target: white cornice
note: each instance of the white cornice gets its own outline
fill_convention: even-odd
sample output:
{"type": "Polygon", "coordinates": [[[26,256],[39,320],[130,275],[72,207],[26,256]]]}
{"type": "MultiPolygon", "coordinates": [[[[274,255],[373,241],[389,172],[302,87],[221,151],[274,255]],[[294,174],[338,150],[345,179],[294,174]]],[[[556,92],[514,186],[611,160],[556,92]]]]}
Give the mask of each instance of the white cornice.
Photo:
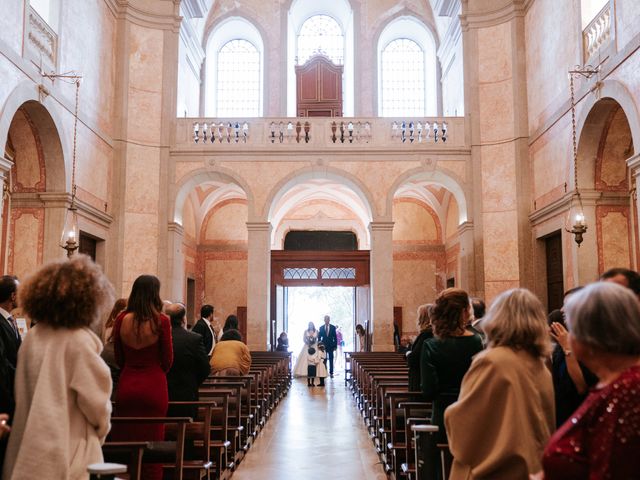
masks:
{"type": "Polygon", "coordinates": [[[178,32],[180,27],[181,18],[178,14],[178,3],[173,2],[173,13],[159,14],[145,11],[130,4],[128,0],[103,0],[116,19],[125,20],[144,27],[178,32]]]}
{"type": "MultiPolygon", "coordinates": [[[[573,190],[564,194],[564,196],[549,204],[531,213],[529,216],[532,226],[535,226],[544,222],[560,214],[565,214],[570,207],[573,196],[573,190]]],[[[594,190],[580,191],[583,205],[588,206],[596,205],[603,197],[603,193],[594,190]]]]}
{"type": "Polygon", "coordinates": [[[462,0],[462,12],[460,19],[463,32],[471,28],[485,28],[505,23],[515,18],[524,16],[526,12],[524,0],[513,0],[503,7],[493,10],[489,10],[479,13],[468,13],[468,9],[467,5],[474,0],[462,0]]]}

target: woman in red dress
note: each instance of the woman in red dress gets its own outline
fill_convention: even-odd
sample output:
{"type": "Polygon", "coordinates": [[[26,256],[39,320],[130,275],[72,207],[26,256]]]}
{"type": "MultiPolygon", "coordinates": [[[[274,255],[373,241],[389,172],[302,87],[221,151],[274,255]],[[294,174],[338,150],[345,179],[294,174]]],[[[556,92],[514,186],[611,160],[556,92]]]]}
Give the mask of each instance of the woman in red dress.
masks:
{"type": "Polygon", "coordinates": [[[571,296],[564,307],[570,331],[571,350],[564,354],[572,354],[599,378],[599,382],[582,404],[559,429],[552,437],[545,450],[543,462],[545,480],[608,480],[627,480],[640,479],[640,303],[630,290],[612,283],[600,282],[589,286],[571,296]]]}
{"type": "MultiPolygon", "coordinates": [[[[162,303],[159,295],[160,283],[156,276],[142,275],[135,280],[126,308],[115,320],[113,333],[116,360],[121,369],[116,397],[115,416],[134,416],[159,417],[166,416],[168,405],[168,395],[166,373],[172,365],[173,357],[170,319],[161,313],[162,303]]],[[[156,440],[164,440],[164,428],[160,425],[153,425],[129,427],[118,425],[112,433],[112,439],[117,441],[156,440]]],[[[148,466],[143,473],[144,479],[153,480],[162,478],[162,468],[158,466],[148,466]]]]}

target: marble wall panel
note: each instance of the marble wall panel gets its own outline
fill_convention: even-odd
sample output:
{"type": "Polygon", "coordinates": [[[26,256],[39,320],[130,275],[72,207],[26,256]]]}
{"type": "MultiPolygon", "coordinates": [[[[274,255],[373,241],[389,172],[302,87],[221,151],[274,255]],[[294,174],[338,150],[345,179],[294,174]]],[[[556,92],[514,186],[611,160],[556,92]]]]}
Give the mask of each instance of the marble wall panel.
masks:
{"type": "Polygon", "coordinates": [[[6,43],[16,54],[21,55],[22,51],[23,30],[24,26],[25,4],[25,0],[14,0],[3,2],[2,9],[2,15],[0,15],[0,40],[6,43]]]}
{"type": "Polygon", "coordinates": [[[631,133],[627,119],[622,109],[618,109],[608,125],[604,134],[607,137],[601,142],[596,163],[596,188],[600,190],[628,192],[626,160],[634,155],[633,141],[632,143],[631,133]]]}
{"type": "Polygon", "coordinates": [[[569,182],[569,174],[572,167],[571,162],[572,155],[571,146],[571,125],[569,116],[565,116],[544,135],[538,138],[530,147],[530,153],[532,176],[532,195],[537,204],[538,209],[558,198],[558,194],[564,194],[564,189],[560,192],[556,192],[556,188],[569,182]],[[551,197],[547,197],[550,192],[556,193],[551,197]]]}
{"type": "Polygon", "coordinates": [[[512,72],[513,68],[511,55],[512,33],[512,28],[510,23],[503,23],[491,27],[478,30],[478,43],[483,47],[478,49],[478,80],[480,84],[489,83],[499,83],[512,78],[512,72]]]}
{"type": "Polygon", "coordinates": [[[247,182],[253,193],[256,214],[263,212],[267,213],[270,207],[267,203],[269,197],[273,192],[278,183],[294,172],[309,166],[309,162],[285,162],[279,163],[254,161],[256,162],[221,162],[221,165],[237,173],[247,182]]]}
{"type": "Polygon", "coordinates": [[[578,1],[559,2],[552,0],[538,0],[532,3],[525,16],[527,93],[529,120],[529,131],[534,132],[540,128],[569,96],[568,69],[575,65],[584,63],[580,57],[580,46],[581,38],[578,1]]]}
{"type": "Polygon", "coordinates": [[[640,3],[635,0],[615,0],[615,13],[616,41],[619,50],[622,49],[636,37],[638,33],[638,25],[640,21],[640,3]]]}
{"type": "Polygon", "coordinates": [[[394,200],[393,219],[394,223],[393,236],[394,243],[412,243],[429,244],[442,243],[441,227],[434,211],[426,205],[420,202],[409,199],[394,200]]]}
{"type": "Polygon", "coordinates": [[[187,199],[184,204],[183,211],[183,217],[182,217],[185,236],[194,241],[196,237],[196,229],[195,216],[192,201],[189,199],[187,199]]]}
{"type": "Polygon", "coordinates": [[[484,260],[485,282],[508,281],[519,282],[518,236],[518,219],[516,210],[501,212],[487,212],[483,213],[484,260]]]}
{"type": "Polygon", "coordinates": [[[158,269],[158,239],[159,235],[158,226],[158,218],[157,213],[149,213],[127,212],[124,217],[124,242],[122,256],[121,260],[123,265],[123,288],[125,293],[130,291],[131,286],[136,277],[142,274],[156,274],[158,269]]]}
{"type": "Polygon", "coordinates": [[[240,201],[232,200],[213,208],[207,215],[203,222],[201,240],[204,243],[214,242],[217,243],[228,243],[247,242],[248,236],[246,223],[248,219],[248,214],[246,201],[240,201]]]}
{"type": "MultiPolygon", "coordinates": [[[[113,135],[113,119],[115,91],[116,33],[116,20],[103,0],[90,0],[78,2],[66,2],[60,6],[59,54],[59,72],[75,71],[82,75],[79,110],[81,115],[109,135],[113,135]]],[[[71,85],[58,85],[71,101],[75,95],[75,87],[71,85]]],[[[149,67],[145,64],[143,68],[136,67],[143,71],[149,67]]]]}
{"type": "Polygon", "coordinates": [[[517,187],[516,170],[513,147],[512,143],[500,145],[484,146],[481,151],[482,163],[482,187],[483,211],[488,212],[493,211],[498,212],[516,208],[517,194],[517,187]]]}
{"type": "Polygon", "coordinates": [[[159,157],[160,153],[158,149],[154,148],[137,145],[129,142],[126,147],[127,151],[126,174],[126,190],[125,207],[128,212],[145,213],[150,214],[158,212],[158,203],[160,191],[159,168],[159,157]]]}
{"type": "Polygon", "coordinates": [[[147,28],[132,24],[130,29],[129,56],[128,111],[127,125],[128,129],[128,140],[146,143],[157,144],[161,142],[161,130],[158,121],[161,117],[162,109],[163,51],[164,31],[147,28]]]}
{"type": "Polygon", "coordinates": [[[479,97],[479,116],[480,132],[482,137],[483,143],[498,142],[512,138],[514,134],[514,105],[513,90],[514,86],[511,79],[483,84],[478,85],[479,97]]]}
{"type": "Polygon", "coordinates": [[[22,110],[18,110],[15,114],[9,132],[9,138],[15,151],[15,155],[12,181],[14,191],[44,191],[45,187],[45,169],[40,136],[35,134],[36,130],[34,125],[28,117],[22,110]]]}
{"type": "Polygon", "coordinates": [[[629,216],[629,207],[616,207],[600,206],[596,208],[597,220],[598,250],[598,268],[600,274],[611,268],[618,267],[631,268],[631,252],[629,216]]]}
{"type": "Polygon", "coordinates": [[[357,217],[352,210],[341,204],[325,200],[312,200],[295,206],[285,215],[284,220],[300,220],[316,218],[321,219],[354,220],[357,220],[357,217]]]}
{"type": "Polygon", "coordinates": [[[11,210],[11,222],[9,230],[9,252],[7,270],[9,274],[16,275],[19,279],[23,279],[29,275],[35,272],[42,263],[44,239],[44,209],[38,208],[15,208],[11,210]]]}
{"type": "Polygon", "coordinates": [[[416,311],[419,306],[433,301],[437,295],[436,284],[437,267],[435,259],[425,259],[411,260],[394,260],[393,265],[394,287],[394,307],[402,307],[403,316],[402,327],[403,336],[417,335],[418,331],[416,311]]]}
{"type": "Polygon", "coordinates": [[[448,205],[447,212],[445,234],[444,236],[447,242],[454,238],[457,238],[458,234],[459,218],[458,206],[457,203],[453,197],[451,197],[448,205]]]}
{"type": "MultiPolygon", "coordinates": [[[[215,306],[214,318],[222,327],[227,316],[231,314],[236,314],[237,306],[247,306],[247,259],[225,259],[223,254],[218,254],[205,260],[205,282],[203,303],[209,303],[215,306]]],[[[250,329],[247,335],[251,335],[250,329]]]]}

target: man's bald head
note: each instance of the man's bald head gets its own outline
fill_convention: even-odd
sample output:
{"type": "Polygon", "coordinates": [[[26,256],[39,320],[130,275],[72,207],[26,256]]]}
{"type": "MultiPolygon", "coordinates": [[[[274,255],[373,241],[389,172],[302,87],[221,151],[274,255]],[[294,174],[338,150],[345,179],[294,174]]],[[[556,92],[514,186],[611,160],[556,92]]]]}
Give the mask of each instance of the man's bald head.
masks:
{"type": "Polygon", "coordinates": [[[179,303],[173,303],[165,308],[165,312],[170,318],[172,326],[183,326],[185,321],[186,313],[186,309],[183,304],[179,303]]]}

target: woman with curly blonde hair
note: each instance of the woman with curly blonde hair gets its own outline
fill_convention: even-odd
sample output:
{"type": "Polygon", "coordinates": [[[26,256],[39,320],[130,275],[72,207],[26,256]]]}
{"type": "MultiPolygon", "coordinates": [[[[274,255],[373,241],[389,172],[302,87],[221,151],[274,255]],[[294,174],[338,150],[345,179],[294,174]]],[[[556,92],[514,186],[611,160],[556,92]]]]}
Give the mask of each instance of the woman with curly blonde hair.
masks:
{"type": "Polygon", "coordinates": [[[37,326],[29,331],[19,352],[15,386],[17,404],[3,472],[5,478],[16,480],[34,478],[34,472],[46,472],[46,478],[73,479],[87,478],[87,465],[103,461],[101,445],[110,429],[111,398],[111,380],[109,370],[100,357],[102,343],[95,333],[103,311],[112,301],[113,289],[98,265],[85,255],[76,255],[70,260],[58,261],[47,264],[27,279],[19,288],[19,303],[26,315],[37,322],[37,326]]]}
{"type": "Polygon", "coordinates": [[[534,294],[524,289],[513,289],[503,293],[496,298],[482,324],[487,337],[488,349],[476,356],[462,383],[459,399],[446,410],[445,417],[450,449],[454,459],[450,480],[482,478],[501,480],[526,479],[542,470],[541,462],[544,446],[555,427],[553,386],[550,372],[544,364],[551,350],[546,316],[542,304],[534,294]]]}

